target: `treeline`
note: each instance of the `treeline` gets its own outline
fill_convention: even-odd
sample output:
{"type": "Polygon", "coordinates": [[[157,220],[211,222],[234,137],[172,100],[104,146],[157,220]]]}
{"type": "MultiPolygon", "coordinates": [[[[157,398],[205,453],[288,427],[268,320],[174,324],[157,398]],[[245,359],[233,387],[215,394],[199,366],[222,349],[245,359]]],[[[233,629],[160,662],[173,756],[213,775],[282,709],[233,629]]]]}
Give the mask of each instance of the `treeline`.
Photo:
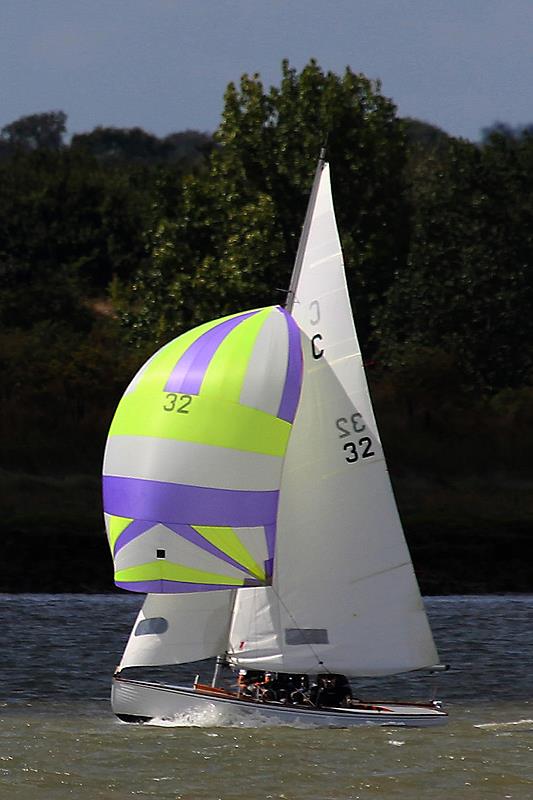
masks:
{"type": "MultiPolygon", "coordinates": [[[[108,424],[118,398],[135,370],[155,347],[195,324],[237,310],[284,301],[318,153],[325,141],[331,163],[335,203],[358,327],[385,430],[393,474],[408,470],[438,473],[495,469],[528,474],[532,437],[533,299],[533,127],[514,130],[497,124],[477,143],[456,139],[428,123],[400,118],[379,84],[347,69],[343,75],[323,72],[313,60],[299,72],[284,62],[279,86],[265,88],[257,74],[227,87],[221,124],[213,136],[190,130],[160,138],[140,129],[101,128],[66,139],[67,116],[60,111],[23,117],[0,131],[0,275],[2,468],[49,475],[97,474],[108,424]]],[[[8,518],[18,513],[14,499],[8,518]]]]}

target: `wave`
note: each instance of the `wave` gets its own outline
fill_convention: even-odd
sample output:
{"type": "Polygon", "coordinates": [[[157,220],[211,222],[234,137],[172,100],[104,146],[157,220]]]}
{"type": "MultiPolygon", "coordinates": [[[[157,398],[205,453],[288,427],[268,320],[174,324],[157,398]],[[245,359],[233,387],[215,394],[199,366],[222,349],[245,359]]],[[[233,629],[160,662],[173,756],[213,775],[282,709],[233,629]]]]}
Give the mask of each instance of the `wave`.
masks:
{"type": "Polygon", "coordinates": [[[220,711],[211,706],[201,710],[194,710],[184,713],[180,713],[170,718],[153,718],[144,724],[149,726],[164,727],[198,727],[205,728],[218,727],[241,728],[276,727],[307,728],[308,726],[303,723],[294,722],[289,725],[285,722],[261,713],[260,709],[244,716],[237,711],[226,710],[220,711]]]}
{"type": "Polygon", "coordinates": [[[533,731],[533,719],[519,719],[521,720],[499,722],[495,722],[479,724],[474,725],[475,728],[483,729],[491,731],[509,731],[509,732],[517,730],[533,731]]]}

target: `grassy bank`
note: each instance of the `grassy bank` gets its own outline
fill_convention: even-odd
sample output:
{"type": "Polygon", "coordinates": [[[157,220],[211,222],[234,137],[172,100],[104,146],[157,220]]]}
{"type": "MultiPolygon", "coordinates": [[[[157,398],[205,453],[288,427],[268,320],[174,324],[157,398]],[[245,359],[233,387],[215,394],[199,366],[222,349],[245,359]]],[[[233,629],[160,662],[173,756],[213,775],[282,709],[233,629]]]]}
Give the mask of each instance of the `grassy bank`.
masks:
{"type": "MultiPolygon", "coordinates": [[[[533,559],[533,495],[530,482],[507,481],[499,475],[489,478],[465,477],[458,483],[444,482],[412,474],[394,478],[395,491],[409,545],[423,594],[533,592],[533,573],[530,566],[533,559]]],[[[103,527],[99,479],[92,476],[45,477],[4,471],[1,475],[3,487],[1,524],[5,556],[0,565],[0,592],[113,592],[112,566],[103,527]]]]}
{"type": "Polygon", "coordinates": [[[424,594],[516,592],[533,592],[533,572],[530,565],[533,554],[533,500],[532,483],[528,481],[510,480],[504,476],[495,474],[491,476],[463,476],[457,481],[444,482],[416,476],[398,478],[394,481],[397,500],[418,578],[424,594]]]}

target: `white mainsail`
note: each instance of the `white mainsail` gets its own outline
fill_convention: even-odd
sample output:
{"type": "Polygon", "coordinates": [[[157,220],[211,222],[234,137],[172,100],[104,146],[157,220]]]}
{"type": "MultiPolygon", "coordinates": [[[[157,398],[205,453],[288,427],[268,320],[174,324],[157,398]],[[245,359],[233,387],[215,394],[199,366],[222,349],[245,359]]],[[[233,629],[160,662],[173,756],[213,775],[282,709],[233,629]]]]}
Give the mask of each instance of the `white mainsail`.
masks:
{"type": "Polygon", "coordinates": [[[304,372],[302,392],[283,468],[277,524],[277,548],[273,586],[238,590],[230,636],[229,658],[236,665],[292,672],[338,672],[354,675],[386,675],[432,666],[438,659],[396,507],[375,422],[347,290],[342,254],[333,208],[328,164],[321,164],[308,214],[291,312],[302,332],[304,372]]]}

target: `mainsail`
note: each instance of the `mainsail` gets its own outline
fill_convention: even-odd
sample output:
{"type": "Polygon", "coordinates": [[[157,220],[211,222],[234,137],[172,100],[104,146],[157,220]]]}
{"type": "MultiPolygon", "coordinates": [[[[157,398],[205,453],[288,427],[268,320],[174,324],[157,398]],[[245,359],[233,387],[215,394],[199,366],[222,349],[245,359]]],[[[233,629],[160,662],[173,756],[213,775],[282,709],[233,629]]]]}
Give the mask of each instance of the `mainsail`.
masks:
{"type": "Polygon", "coordinates": [[[300,272],[294,291],[292,314],[303,334],[304,370],[302,393],[285,460],[277,520],[277,559],[272,587],[238,591],[230,640],[230,658],[236,665],[290,672],[338,672],[354,675],[391,674],[434,665],[438,659],[397,511],[375,422],[353,320],[331,195],[329,168],[325,163],[317,178],[300,272]]]}

